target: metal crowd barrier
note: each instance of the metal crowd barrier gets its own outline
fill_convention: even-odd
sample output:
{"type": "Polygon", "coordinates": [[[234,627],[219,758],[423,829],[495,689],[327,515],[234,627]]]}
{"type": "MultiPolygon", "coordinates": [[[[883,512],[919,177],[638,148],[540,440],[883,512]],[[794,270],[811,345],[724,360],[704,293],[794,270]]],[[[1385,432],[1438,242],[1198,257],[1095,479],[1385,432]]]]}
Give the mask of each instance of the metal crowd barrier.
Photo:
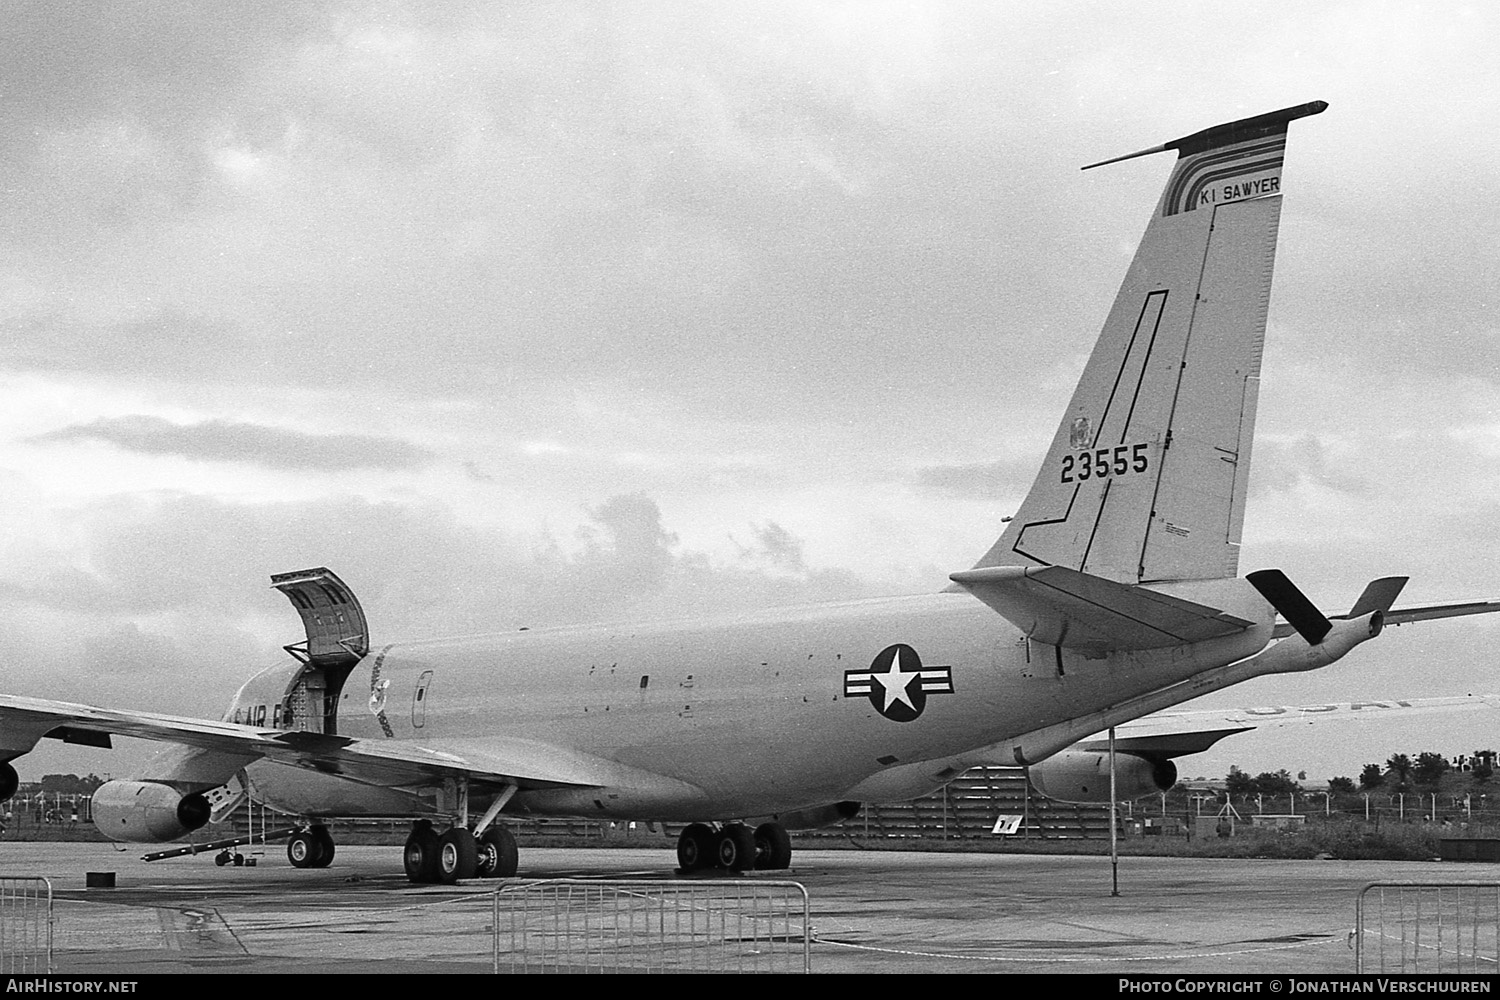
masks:
{"type": "Polygon", "coordinates": [[[757,879],[684,881],[557,879],[507,886],[494,893],[494,972],[735,972],[810,973],[811,939],[808,892],[800,883],[757,879]]]}
{"type": "Polygon", "coordinates": [[[1367,885],[1357,895],[1354,940],[1357,973],[1405,973],[1410,974],[1475,973],[1493,975],[1500,971],[1500,882],[1421,883],[1415,882],[1383,882],[1367,885]]]}
{"type": "Polygon", "coordinates": [[[51,882],[44,877],[0,877],[0,972],[11,974],[44,973],[53,973],[53,903],[51,882]]]}

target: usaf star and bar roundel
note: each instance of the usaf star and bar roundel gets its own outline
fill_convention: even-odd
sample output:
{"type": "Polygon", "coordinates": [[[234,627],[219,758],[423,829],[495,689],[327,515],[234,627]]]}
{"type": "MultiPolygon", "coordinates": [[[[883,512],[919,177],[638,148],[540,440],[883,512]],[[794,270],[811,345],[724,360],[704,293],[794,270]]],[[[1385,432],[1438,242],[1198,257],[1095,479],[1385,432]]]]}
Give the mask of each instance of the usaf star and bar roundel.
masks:
{"type": "Polygon", "coordinates": [[[844,696],[866,695],[876,710],[884,717],[899,722],[909,722],[919,717],[925,707],[928,694],[954,694],[951,666],[924,666],[912,646],[898,643],[887,647],[876,656],[868,669],[845,671],[844,696]]]}

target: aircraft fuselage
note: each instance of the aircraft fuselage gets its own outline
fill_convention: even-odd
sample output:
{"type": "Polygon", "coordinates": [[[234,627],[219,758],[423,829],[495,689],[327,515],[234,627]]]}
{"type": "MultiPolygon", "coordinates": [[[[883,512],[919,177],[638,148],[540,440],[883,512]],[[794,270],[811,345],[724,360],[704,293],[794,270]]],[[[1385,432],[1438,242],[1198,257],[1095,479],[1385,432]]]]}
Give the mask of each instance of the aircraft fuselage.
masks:
{"type": "MultiPolygon", "coordinates": [[[[491,735],[568,747],[675,781],[663,786],[523,790],[508,809],[544,814],[682,821],[783,812],[849,799],[912,797],[939,787],[986,746],[1250,656],[1266,645],[1270,623],[1219,639],[1157,650],[1117,651],[1094,658],[1028,641],[1018,630],[968,594],[942,593],[743,614],[721,619],[539,630],[376,647],[353,669],[337,699],[336,734],[367,741],[404,740],[438,748],[456,741],[478,751],[491,735]]],[[[335,815],[404,813],[412,806],[400,793],[263,761],[249,767],[259,797],[295,812],[335,815]]],[[[241,689],[226,719],[260,725],[293,726],[282,698],[297,664],[265,670],[241,689]]]]}

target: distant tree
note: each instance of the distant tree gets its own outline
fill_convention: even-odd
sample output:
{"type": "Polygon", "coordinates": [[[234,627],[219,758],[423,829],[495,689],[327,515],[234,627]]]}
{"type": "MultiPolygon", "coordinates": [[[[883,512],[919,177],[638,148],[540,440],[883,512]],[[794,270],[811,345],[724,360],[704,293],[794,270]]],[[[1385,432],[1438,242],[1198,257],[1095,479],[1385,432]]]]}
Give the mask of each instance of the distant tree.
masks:
{"type": "Polygon", "coordinates": [[[1432,752],[1421,752],[1417,757],[1411,768],[1412,778],[1420,785],[1430,787],[1437,785],[1445,773],[1450,770],[1451,766],[1445,755],[1432,752]]]}
{"type": "Polygon", "coordinates": [[[105,781],[92,773],[82,778],[73,774],[56,774],[44,775],[40,784],[42,792],[50,794],[56,793],[67,794],[91,794],[105,781]]]}
{"type": "Polygon", "coordinates": [[[1302,792],[1301,786],[1294,781],[1288,771],[1284,769],[1274,773],[1264,772],[1258,775],[1253,779],[1257,792],[1270,796],[1283,796],[1302,792]]]}
{"type": "Polygon", "coordinates": [[[1353,794],[1356,790],[1356,786],[1354,780],[1350,778],[1342,776],[1330,778],[1328,785],[1328,791],[1333,794],[1353,794]]]}
{"type": "Polygon", "coordinates": [[[1307,780],[1307,774],[1305,770],[1299,770],[1297,777],[1297,781],[1300,782],[1307,780]]]}
{"type": "Polygon", "coordinates": [[[1494,771],[1492,763],[1486,758],[1480,758],[1476,756],[1470,772],[1472,781],[1476,784],[1485,784],[1492,778],[1494,771]]]}
{"type": "Polygon", "coordinates": [[[1392,778],[1397,788],[1404,788],[1409,781],[1413,767],[1413,762],[1407,754],[1393,754],[1386,763],[1386,772],[1388,777],[1392,778]]]}
{"type": "Polygon", "coordinates": [[[1376,763],[1367,763],[1360,772],[1359,783],[1361,788],[1367,791],[1377,788],[1384,782],[1384,776],[1381,766],[1376,763]]]}
{"type": "Polygon", "coordinates": [[[1236,766],[1232,766],[1225,780],[1226,791],[1232,797],[1241,797],[1255,794],[1258,790],[1255,780],[1243,772],[1236,766]]]}

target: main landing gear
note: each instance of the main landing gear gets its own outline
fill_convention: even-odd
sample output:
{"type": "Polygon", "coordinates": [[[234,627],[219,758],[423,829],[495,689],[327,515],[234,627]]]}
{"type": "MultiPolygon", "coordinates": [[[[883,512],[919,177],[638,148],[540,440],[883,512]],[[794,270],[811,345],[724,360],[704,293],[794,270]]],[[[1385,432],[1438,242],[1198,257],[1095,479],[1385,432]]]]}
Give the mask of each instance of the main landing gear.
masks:
{"type": "Polygon", "coordinates": [[[295,868],[327,868],[335,856],[335,844],[326,826],[319,824],[313,824],[305,830],[294,833],[287,841],[287,855],[290,862],[295,868]]]}
{"type": "Polygon", "coordinates": [[[515,876],[518,864],[518,850],[514,836],[505,827],[493,826],[477,839],[467,828],[457,826],[440,835],[435,832],[429,820],[418,820],[405,844],[403,856],[405,871],[410,882],[451,884],[474,877],[491,878],[515,876]]]}
{"type": "Polygon", "coordinates": [[[724,824],[717,829],[702,823],[691,824],[682,831],[677,846],[678,861],[682,872],[696,872],[715,868],[733,872],[756,870],[784,870],[790,867],[792,852],[790,836],[780,823],[768,822],[753,829],[741,823],[724,824]]]}

